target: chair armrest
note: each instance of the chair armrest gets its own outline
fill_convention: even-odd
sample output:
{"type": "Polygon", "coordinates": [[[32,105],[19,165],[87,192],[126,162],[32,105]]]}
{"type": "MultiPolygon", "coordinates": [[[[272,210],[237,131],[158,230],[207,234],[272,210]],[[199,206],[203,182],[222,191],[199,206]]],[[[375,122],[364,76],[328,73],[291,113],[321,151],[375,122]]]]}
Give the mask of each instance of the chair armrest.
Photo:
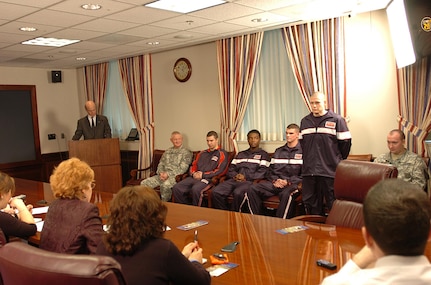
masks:
{"type": "MultiPolygon", "coordinates": [[[[149,167],[141,169],[133,169],[130,171],[130,175],[131,179],[137,180],[137,176],[138,172],[142,172],[147,171],[152,167],[150,165],[149,167]]],[[[152,176],[155,174],[151,173],[150,176],[152,176]]]]}
{"type": "Polygon", "coordinates": [[[299,215],[301,216],[297,216],[290,219],[295,220],[296,220],[308,222],[321,223],[325,223],[327,218],[326,216],[314,215],[299,215]]]}
{"type": "Polygon", "coordinates": [[[189,174],[187,173],[183,173],[185,174],[180,174],[175,177],[175,179],[177,183],[183,180],[189,176],[189,174]]]}
{"type": "Polygon", "coordinates": [[[146,167],[148,168],[140,169],[132,169],[130,172],[130,178],[126,183],[126,185],[139,185],[141,181],[145,179],[146,178],[156,175],[156,173],[152,172],[147,176],[141,177],[139,180],[137,177],[139,172],[149,171],[148,170],[152,167],[146,167]]]}
{"type": "Polygon", "coordinates": [[[219,175],[212,177],[211,182],[214,186],[215,186],[225,181],[226,179],[226,175],[219,175]]]}
{"type": "Polygon", "coordinates": [[[257,179],[253,180],[253,184],[257,184],[263,182],[261,181],[265,181],[268,179],[262,178],[261,179],[257,179]]]}

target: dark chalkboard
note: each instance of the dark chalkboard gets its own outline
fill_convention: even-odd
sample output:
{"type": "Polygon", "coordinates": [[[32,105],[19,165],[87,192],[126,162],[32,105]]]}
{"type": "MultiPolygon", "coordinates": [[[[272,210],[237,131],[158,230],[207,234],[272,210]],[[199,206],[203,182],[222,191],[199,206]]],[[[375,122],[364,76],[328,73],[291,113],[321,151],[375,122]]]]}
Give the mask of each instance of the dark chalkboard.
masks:
{"type": "Polygon", "coordinates": [[[17,166],[15,165],[37,162],[41,159],[38,122],[37,114],[36,93],[36,89],[34,85],[0,85],[0,120],[1,124],[0,131],[0,165],[17,166]]]}

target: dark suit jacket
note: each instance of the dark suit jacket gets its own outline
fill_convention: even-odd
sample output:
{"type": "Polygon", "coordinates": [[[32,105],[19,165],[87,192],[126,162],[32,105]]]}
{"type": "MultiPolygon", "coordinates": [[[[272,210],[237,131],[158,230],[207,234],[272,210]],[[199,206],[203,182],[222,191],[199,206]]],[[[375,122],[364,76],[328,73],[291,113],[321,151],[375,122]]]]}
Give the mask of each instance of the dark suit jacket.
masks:
{"type": "Polygon", "coordinates": [[[54,252],[74,254],[94,254],[98,244],[101,241],[103,233],[103,227],[97,206],[91,203],[77,199],[57,199],[52,202],[46,215],[41,235],[41,239],[39,247],[46,250],[54,252]]]}
{"type": "Polygon", "coordinates": [[[110,138],[112,137],[111,130],[109,123],[106,117],[102,115],[96,115],[96,127],[93,128],[91,127],[87,116],[84,117],[78,120],[77,124],[77,128],[73,137],[72,136],[72,140],[79,140],[83,134],[85,140],[90,139],[95,139],[110,138]]]}

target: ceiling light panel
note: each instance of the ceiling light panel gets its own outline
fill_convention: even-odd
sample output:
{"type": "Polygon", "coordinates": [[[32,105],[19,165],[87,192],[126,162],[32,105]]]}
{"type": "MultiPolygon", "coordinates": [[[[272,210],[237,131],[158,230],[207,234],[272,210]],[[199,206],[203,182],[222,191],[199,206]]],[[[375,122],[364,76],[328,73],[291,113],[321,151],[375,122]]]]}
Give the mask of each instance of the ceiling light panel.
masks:
{"type": "Polygon", "coordinates": [[[22,42],[22,44],[29,45],[47,46],[54,47],[60,47],[72,44],[81,41],[79,40],[60,39],[54,38],[49,38],[40,37],[33,39],[22,42]]]}
{"type": "Polygon", "coordinates": [[[165,10],[182,13],[187,13],[207,8],[219,5],[224,3],[227,1],[219,0],[198,0],[200,1],[192,0],[160,0],[145,5],[143,6],[154,8],[165,10]]]}

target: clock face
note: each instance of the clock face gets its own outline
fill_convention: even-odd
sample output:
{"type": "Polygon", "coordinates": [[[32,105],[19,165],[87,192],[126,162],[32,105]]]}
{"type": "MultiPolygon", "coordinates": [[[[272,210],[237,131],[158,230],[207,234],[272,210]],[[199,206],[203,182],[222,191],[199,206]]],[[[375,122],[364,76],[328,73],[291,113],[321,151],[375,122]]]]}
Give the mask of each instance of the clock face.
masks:
{"type": "Polygon", "coordinates": [[[185,58],[180,58],[175,62],[173,70],[174,74],[174,75],[178,81],[183,82],[187,81],[190,78],[192,69],[191,65],[189,60],[185,58]]]}

